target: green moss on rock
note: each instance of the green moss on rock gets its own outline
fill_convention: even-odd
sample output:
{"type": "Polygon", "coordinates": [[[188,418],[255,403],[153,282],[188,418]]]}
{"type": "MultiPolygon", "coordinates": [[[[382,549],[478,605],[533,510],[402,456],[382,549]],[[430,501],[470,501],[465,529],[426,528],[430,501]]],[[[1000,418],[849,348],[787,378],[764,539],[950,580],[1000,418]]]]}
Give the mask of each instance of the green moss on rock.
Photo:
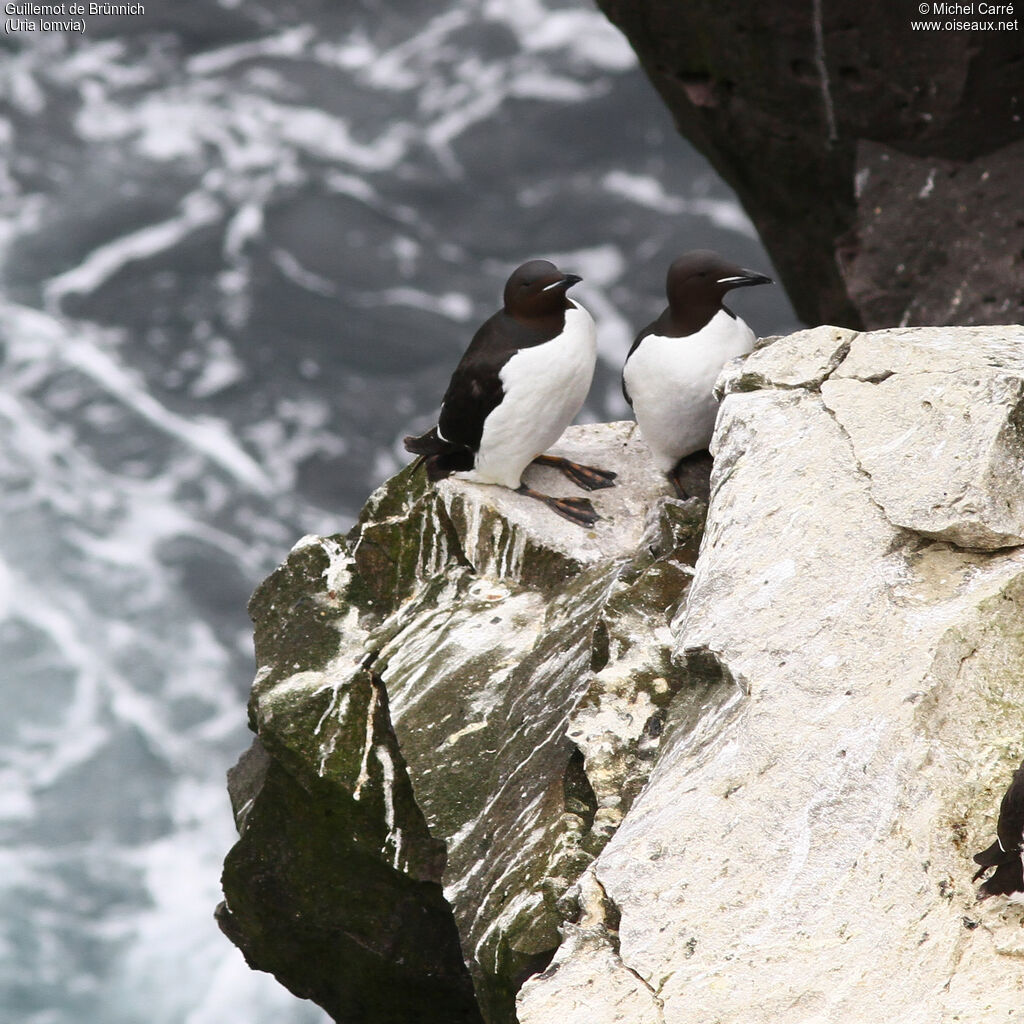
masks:
{"type": "MultiPolygon", "coordinates": [[[[665,624],[690,583],[686,565],[699,543],[704,503],[662,501],[666,482],[646,461],[628,423],[579,428],[585,442],[614,453],[621,478],[599,527],[586,532],[562,523],[547,508],[494,489],[453,482],[427,489],[422,472],[405,470],[374,493],[348,538],[307,538],[253,596],[259,671],[252,693],[251,721],[263,745],[236,773],[241,840],[226,865],[224,926],[252,962],[326,1007],[375,1024],[399,1011],[374,991],[392,985],[414,989],[374,959],[388,941],[367,935],[377,914],[383,934],[400,946],[401,916],[440,922],[436,891],[409,885],[444,881],[461,953],[446,941],[416,962],[450,986],[431,1017],[422,1007],[407,1020],[458,1021],[447,1011],[465,957],[483,1019],[492,1024],[515,1022],[514,995],[526,977],[545,968],[558,944],[572,886],[615,829],[609,811],[613,775],[627,803],[646,777],[661,729],[648,728],[672,696],[665,624]],[[619,698],[627,735],[619,736],[614,770],[583,757],[573,726],[608,697],[619,698]],[[322,935],[325,950],[309,958],[282,948],[288,942],[305,949],[307,924],[322,935]],[[270,906],[299,908],[295,922],[276,922],[270,906]],[[361,966],[326,980],[338,956],[361,966]],[[330,864],[330,880],[322,886],[316,864],[330,864]],[[367,888],[365,900],[348,887],[367,888]]],[[[593,453],[569,451],[570,457],[594,462],[593,453]]],[[[594,744],[606,742],[597,723],[594,744]]],[[[424,941],[415,924],[410,941],[424,941]]]]}
{"type": "Polygon", "coordinates": [[[437,882],[414,880],[351,838],[373,829],[372,815],[354,799],[339,799],[338,791],[327,783],[299,785],[276,761],[268,760],[240,840],[226,858],[222,884],[228,899],[218,908],[218,920],[225,933],[242,948],[248,963],[256,969],[271,971],[296,995],[316,1001],[341,1024],[483,1024],[463,962],[451,911],[437,882]]]}

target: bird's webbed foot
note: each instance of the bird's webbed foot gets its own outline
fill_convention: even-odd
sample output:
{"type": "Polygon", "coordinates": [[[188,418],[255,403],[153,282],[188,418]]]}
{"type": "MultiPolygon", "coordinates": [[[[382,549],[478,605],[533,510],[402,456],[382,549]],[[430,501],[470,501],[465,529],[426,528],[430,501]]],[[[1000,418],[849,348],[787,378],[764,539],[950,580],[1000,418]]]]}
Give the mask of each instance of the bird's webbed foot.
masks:
{"type": "Polygon", "coordinates": [[[617,476],[615,472],[581,464],[560,456],[541,455],[533,459],[534,463],[558,469],[574,483],[587,490],[596,490],[614,486],[614,482],[617,476]]]}
{"type": "Polygon", "coordinates": [[[564,498],[556,498],[528,487],[523,483],[515,492],[540,501],[562,517],[585,529],[594,526],[599,518],[589,499],[576,497],[564,498]]]}

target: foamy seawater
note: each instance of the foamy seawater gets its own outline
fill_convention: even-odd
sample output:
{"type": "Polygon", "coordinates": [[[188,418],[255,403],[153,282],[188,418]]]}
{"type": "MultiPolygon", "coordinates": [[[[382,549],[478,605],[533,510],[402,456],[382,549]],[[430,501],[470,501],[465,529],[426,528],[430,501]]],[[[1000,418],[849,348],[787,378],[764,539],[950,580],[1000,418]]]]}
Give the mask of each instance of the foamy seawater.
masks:
{"type": "MultiPolygon", "coordinates": [[[[602,363],[584,418],[624,417],[617,372],[635,331],[660,311],[665,266],[685,248],[716,247],[747,266],[772,271],[747,218],[704,162],[679,140],[621,36],[585,2],[297,3],[286,11],[256,2],[202,1],[133,18],[90,18],[85,36],[4,36],[0,89],[0,700],[0,1019],[35,1024],[304,1024],[327,1019],[266,976],[251,972],[213,923],[221,861],[234,838],[223,774],[248,743],[244,706],[253,666],[245,604],[252,589],[302,534],[346,530],[369,491],[404,462],[400,437],[430,425],[449,373],[477,324],[495,310],[506,274],[523,259],[543,255],[585,278],[573,293],[596,314],[602,363]]],[[[797,325],[781,291],[761,289],[735,303],[761,335],[797,325]]]]}

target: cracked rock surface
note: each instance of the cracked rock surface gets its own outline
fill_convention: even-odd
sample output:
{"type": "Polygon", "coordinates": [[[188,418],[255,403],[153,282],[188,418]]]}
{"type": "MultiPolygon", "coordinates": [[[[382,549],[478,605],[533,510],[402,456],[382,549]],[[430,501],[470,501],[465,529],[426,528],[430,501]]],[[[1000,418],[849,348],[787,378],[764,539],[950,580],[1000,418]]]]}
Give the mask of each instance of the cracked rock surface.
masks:
{"type": "Polygon", "coordinates": [[[520,1022],[653,1020],[665,1024],[818,1024],[878,1020],[915,1024],[1015,1020],[1024,1004],[1024,921],[1021,908],[1002,898],[976,903],[971,854],[991,843],[1000,796],[1024,751],[1024,568],[1019,491],[1022,468],[1019,404],[1024,328],[920,329],[856,334],[826,327],[770,343],[724,373],[708,519],[692,585],[670,628],[683,683],[667,710],[661,747],[649,781],[588,873],[613,912],[599,929],[567,930],[565,944],[545,973],[529,980],[519,996],[520,1022]]]}

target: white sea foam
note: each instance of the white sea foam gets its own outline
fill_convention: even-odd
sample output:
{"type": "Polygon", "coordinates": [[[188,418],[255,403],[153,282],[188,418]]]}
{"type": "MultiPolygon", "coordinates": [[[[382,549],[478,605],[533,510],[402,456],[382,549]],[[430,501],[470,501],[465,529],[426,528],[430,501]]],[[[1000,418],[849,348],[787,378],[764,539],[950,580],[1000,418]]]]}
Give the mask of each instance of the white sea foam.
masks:
{"type": "Polygon", "coordinates": [[[206,194],[198,192],[189,195],[182,201],[180,214],[166,221],[145,227],[93,250],[81,264],[49,280],[44,287],[44,294],[50,306],[56,306],[68,294],[93,292],[126,266],[139,260],[147,259],[168,250],[199,229],[223,218],[223,211],[219,204],[206,194]]]}
{"type": "Polygon", "coordinates": [[[489,17],[503,22],[514,31],[523,50],[538,52],[565,50],[579,63],[611,71],[624,71],[636,65],[636,57],[623,36],[605,17],[595,10],[552,10],[539,0],[517,0],[513,4],[500,0],[486,0],[482,8],[489,17]]]}
{"type": "Polygon", "coordinates": [[[131,1009],[152,1024],[221,1024],[225,1021],[245,1021],[254,1024],[277,1024],[285,1014],[297,1024],[325,1023],[330,1019],[312,1003],[297,1009],[293,998],[269,975],[254,977],[239,952],[228,945],[214,922],[211,909],[221,899],[217,877],[208,869],[234,841],[230,818],[224,812],[224,793],[219,785],[190,778],[175,788],[177,830],[171,836],[140,849],[135,862],[154,904],[131,925],[133,941],[110,983],[121,1006],[131,1009]],[[166,964],[175,963],[176,976],[191,979],[192,986],[167,986],[166,964]]]}
{"type": "Polygon", "coordinates": [[[300,25],[260,39],[226,46],[210,51],[206,51],[189,59],[186,65],[187,71],[194,75],[208,75],[223,72],[245,61],[250,61],[260,57],[297,57],[306,50],[316,34],[313,25],[300,25]]]}
{"type": "Polygon", "coordinates": [[[262,204],[252,201],[242,203],[231,219],[224,233],[223,249],[226,257],[232,260],[238,260],[242,255],[245,247],[262,236],[264,223],[264,213],[262,204]]]}
{"type": "Polygon", "coordinates": [[[285,277],[308,291],[325,296],[334,296],[337,292],[337,288],[333,282],[305,268],[294,255],[280,248],[275,248],[272,253],[272,258],[275,264],[285,277]]]}
{"type": "Polygon", "coordinates": [[[472,318],[474,311],[472,300],[465,294],[454,292],[446,292],[438,295],[409,287],[391,287],[374,292],[352,295],[349,300],[353,305],[371,308],[383,306],[403,306],[420,309],[434,313],[460,323],[465,323],[472,318]]]}
{"type": "Polygon", "coordinates": [[[76,369],[154,427],[199,453],[244,484],[261,492],[268,492],[270,485],[266,472],[235,440],[226,424],[213,418],[187,419],[166,408],[149,393],[143,380],[116,360],[112,352],[103,347],[103,335],[98,332],[69,328],[53,317],[21,307],[0,304],[0,326],[14,338],[12,355],[17,357],[22,337],[33,339],[25,342],[37,350],[42,349],[57,364],[76,369]]]}
{"type": "Polygon", "coordinates": [[[46,104],[45,94],[30,72],[29,60],[26,56],[20,60],[16,57],[8,57],[4,62],[4,67],[0,74],[0,92],[19,112],[32,116],[38,116],[44,111],[46,104]]]}
{"type": "Polygon", "coordinates": [[[757,237],[755,228],[735,199],[718,199],[702,196],[690,198],[668,194],[659,180],[650,176],[633,174],[620,170],[607,173],[603,180],[603,185],[607,191],[624,197],[637,204],[663,213],[679,215],[684,214],[706,218],[717,227],[736,232],[751,238],[757,237]]]}
{"type": "Polygon", "coordinates": [[[259,452],[261,464],[268,468],[279,489],[294,486],[298,467],[306,460],[316,455],[337,456],[347,452],[346,438],[327,432],[323,429],[331,417],[331,409],[327,402],[314,400],[300,401],[287,398],[278,401],[271,416],[249,427],[245,433],[247,442],[259,452]]]}
{"type": "Polygon", "coordinates": [[[191,382],[189,390],[194,397],[204,399],[209,398],[245,379],[246,375],[245,365],[235,352],[230,342],[221,336],[208,339],[199,375],[191,382]]]}

